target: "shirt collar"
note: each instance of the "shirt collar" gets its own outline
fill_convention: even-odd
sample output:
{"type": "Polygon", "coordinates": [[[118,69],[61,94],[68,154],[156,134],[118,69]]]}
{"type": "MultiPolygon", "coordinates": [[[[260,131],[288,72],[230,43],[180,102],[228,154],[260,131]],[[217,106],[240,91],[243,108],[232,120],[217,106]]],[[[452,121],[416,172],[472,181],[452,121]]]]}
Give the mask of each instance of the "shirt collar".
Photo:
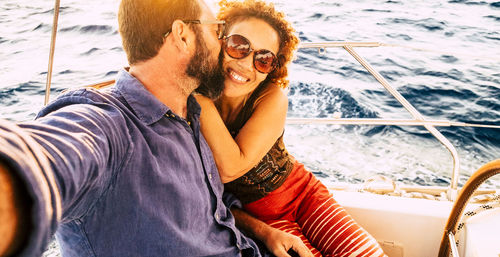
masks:
{"type": "MultiPolygon", "coordinates": [[[[148,125],[150,125],[160,120],[165,114],[169,113],[173,114],[170,108],[161,102],[144,87],[142,83],[125,70],[124,69],[119,72],[116,84],[116,88],[118,91],[124,98],[139,119],[148,125]]],[[[194,118],[198,118],[201,110],[201,108],[192,95],[190,95],[187,102],[188,112],[188,117],[194,118]]]]}

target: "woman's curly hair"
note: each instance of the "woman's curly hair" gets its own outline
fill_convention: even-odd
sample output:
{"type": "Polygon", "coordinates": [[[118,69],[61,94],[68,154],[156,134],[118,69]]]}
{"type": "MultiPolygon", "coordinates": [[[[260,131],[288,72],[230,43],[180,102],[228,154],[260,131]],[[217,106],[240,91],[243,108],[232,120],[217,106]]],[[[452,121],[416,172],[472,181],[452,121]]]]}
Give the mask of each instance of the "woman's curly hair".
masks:
{"type": "Polygon", "coordinates": [[[285,16],[283,12],[279,12],[275,9],[273,4],[258,0],[247,0],[241,1],[229,0],[221,0],[219,3],[220,9],[217,18],[226,22],[226,30],[237,22],[251,18],[261,19],[267,23],[277,31],[280,39],[279,46],[279,50],[277,54],[278,60],[278,66],[269,74],[264,82],[269,81],[277,85],[282,88],[286,88],[288,86],[289,82],[287,78],[288,74],[287,66],[292,60],[296,49],[299,43],[298,39],[294,33],[295,31],[289,22],[285,20],[285,16]]]}

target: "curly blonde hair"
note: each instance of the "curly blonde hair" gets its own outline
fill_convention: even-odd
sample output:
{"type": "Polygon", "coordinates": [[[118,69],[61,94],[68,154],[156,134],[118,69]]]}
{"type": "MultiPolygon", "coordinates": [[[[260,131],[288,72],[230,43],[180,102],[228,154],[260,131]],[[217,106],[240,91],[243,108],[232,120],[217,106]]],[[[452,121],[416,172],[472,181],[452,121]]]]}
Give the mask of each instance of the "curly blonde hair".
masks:
{"type": "Polygon", "coordinates": [[[269,74],[263,83],[270,82],[275,84],[282,88],[286,88],[289,85],[287,65],[292,61],[295,51],[299,44],[299,40],[294,33],[295,31],[289,22],[285,20],[285,16],[283,12],[280,12],[275,9],[273,4],[258,0],[247,0],[241,1],[229,0],[221,0],[219,3],[220,9],[217,18],[225,21],[227,25],[226,28],[227,29],[237,22],[251,18],[261,19],[267,23],[277,31],[280,39],[279,50],[277,54],[278,60],[278,66],[269,74]]]}

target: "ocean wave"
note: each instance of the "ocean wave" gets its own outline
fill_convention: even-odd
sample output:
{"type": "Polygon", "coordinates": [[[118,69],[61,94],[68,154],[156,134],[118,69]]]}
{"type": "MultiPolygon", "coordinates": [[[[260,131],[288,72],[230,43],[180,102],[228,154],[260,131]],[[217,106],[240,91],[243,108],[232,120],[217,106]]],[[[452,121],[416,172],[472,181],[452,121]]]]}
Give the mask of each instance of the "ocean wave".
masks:
{"type": "Polygon", "coordinates": [[[0,91],[0,101],[3,105],[16,104],[20,102],[22,96],[36,96],[43,95],[44,91],[41,89],[42,83],[34,81],[27,82],[21,83],[12,87],[4,88],[0,91]]]}
{"type": "Polygon", "coordinates": [[[470,81],[469,79],[465,78],[464,73],[456,69],[452,69],[446,72],[441,71],[429,70],[425,69],[427,68],[417,68],[413,70],[413,71],[415,75],[424,76],[428,76],[442,78],[447,78],[458,81],[466,83],[469,83],[470,81]]]}
{"type": "Polygon", "coordinates": [[[377,113],[360,104],[349,92],[340,88],[335,88],[331,86],[320,83],[295,82],[290,84],[289,99],[289,114],[292,116],[305,116],[317,118],[321,118],[332,117],[333,114],[337,112],[341,114],[343,118],[373,118],[377,117],[377,113]]]}
{"type": "MultiPolygon", "coordinates": [[[[73,8],[72,6],[60,6],[59,9],[59,13],[62,14],[70,13],[75,12],[81,11],[81,10],[77,8],[73,8]]],[[[41,14],[48,14],[53,15],[54,11],[54,9],[52,5],[49,9],[47,9],[40,11],[33,12],[29,13],[29,16],[41,14]]]]}
{"type": "Polygon", "coordinates": [[[446,63],[456,63],[459,59],[454,56],[446,55],[442,55],[438,58],[441,60],[446,63]]]}
{"type": "Polygon", "coordinates": [[[50,30],[52,26],[44,23],[39,23],[36,27],[31,30],[33,31],[37,31],[39,30],[48,31],[50,30]]]}
{"type": "Polygon", "coordinates": [[[83,56],[89,56],[93,54],[93,53],[98,51],[101,49],[94,47],[92,48],[87,51],[83,53],[80,54],[83,56]]]}
{"type": "Polygon", "coordinates": [[[492,19],[496,21],[500,21],[500,17],[498,16],[490,15],[486,15],[488,16],[484,16],[485,18],[492,19]]]}
{"type": "Polygon", "coordinates": [[[442,21],[439,21],[433,18],[419,19],[397,18],[389,18],[387,23],[390,24],[409,24],[418,27],[426,29],[427,31],[431,31],[431,32],[443,30],[447,26],[446,22],[442,21]]]}
{"type": "Polygon", "coordinates": [[[395,39],[402,39],[406,41],[410,41],[413,40],[413,36],[412,38],[411,36],[407,34],[395,33],[389,33],[385,35],[387,36],[387,37],[395,39]]]}
{"type": "Polygon", "coordinates": [[[118,74],[118,71],[114,70],[116,71],[110,71],[106,72],[104,76],[102,77],[106,77],[105,78],[110,76],[118,74]]]}
{"type": "Polygon", "coordinates": [[[449,1],[449,3],[453,3],[456,4],[456,3],[468,5],[488,5],[488,3],[484,1],[478,1],[480,2],[475,1],[463,0],[451,0],[453,1],[449,1]]]}
{"type": "Polygon", "coordinates": [[[107,34],[111,32],[116,34],[116,30],[113,26],[109,25],[88,25],[84,26],[76,25],[75,26],[65,27],[60,29],[59,31],[62,32],[77,32],[83,34],[107,34]]]}
{"type": "Polygon", "coordinates": [[[364,12],[378,12],[387,13],[391,13],[391,11],[389,10],[373,9],[363,9],[364,12]]]}
{"type": "Polygon", "coordinates": [[[66,74],[70,74],[74,73],[74,71],[67,69],[62,71],[61,71],[56,74],[61,75],[66,74]]]}

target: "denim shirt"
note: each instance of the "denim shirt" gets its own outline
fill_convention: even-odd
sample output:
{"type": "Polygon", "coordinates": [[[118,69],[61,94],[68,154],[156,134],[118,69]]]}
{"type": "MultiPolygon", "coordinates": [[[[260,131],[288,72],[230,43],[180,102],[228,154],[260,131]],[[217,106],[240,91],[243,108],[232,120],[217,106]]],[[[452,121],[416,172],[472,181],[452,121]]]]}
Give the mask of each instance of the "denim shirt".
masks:
{"type": "MultiPolygon", "coordinates": [[[[236,230],[234,218],[223,201],[223,187],[211,152],[200,130],[199,118],[200,107],[191,95],[188,100],[188,121],[179,117],[152,95],[138,80],[123,70],[119,75],[115,86],[105,90],[85,89],[74,90],[63,94],[40,112],[35,121],[23,123],[16,125],[6,121],[0,122],[0,157],[19,172],[34,202],[31,212],[34,225],[26,246],[20,256],[40,256],[55,231],[64,257],[83,256],[241,256],[260,256],[257,245],[236,230]]],[[[228,206],[237,202],[229,196],[224,198],[228,206]]]]}

